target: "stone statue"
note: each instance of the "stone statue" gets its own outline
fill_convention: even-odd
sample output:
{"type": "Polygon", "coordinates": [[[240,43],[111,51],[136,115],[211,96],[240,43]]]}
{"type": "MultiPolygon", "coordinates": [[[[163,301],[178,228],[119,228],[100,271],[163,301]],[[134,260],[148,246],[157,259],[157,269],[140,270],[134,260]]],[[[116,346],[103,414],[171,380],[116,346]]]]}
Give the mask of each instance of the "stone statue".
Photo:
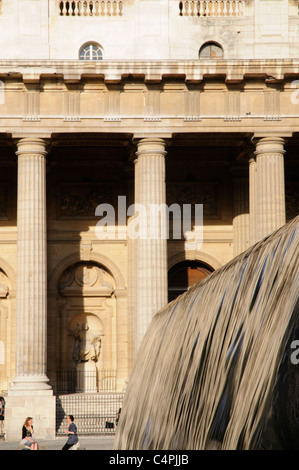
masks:
{"type": "Polygon", "coordinates": [[[99,358],[100,354],[101,346],[101,340],[100,335],[95,335],[91,332],[87,323],[82,323],[82,326],[78,323],[76,328],[73,334],[75,337],[75,341],[73,353],[73,359],[76,363],[76,364],[90,361],[97,362],[99,358]]]}

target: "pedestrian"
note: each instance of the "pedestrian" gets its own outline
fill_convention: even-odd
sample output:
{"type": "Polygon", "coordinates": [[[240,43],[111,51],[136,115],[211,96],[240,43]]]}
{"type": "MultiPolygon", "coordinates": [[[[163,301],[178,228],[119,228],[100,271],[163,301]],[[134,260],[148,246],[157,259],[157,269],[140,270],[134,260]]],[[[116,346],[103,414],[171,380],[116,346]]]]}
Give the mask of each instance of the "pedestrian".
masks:
{"type": "Polygon", "coordinates": [[[62,450],[76,450],[79,446],[79,440],[77,434],[77,428],[74,422],[74,418],[73,415],[68,415],[67,419],[68,427],[67,426],[68,439],[62,450]]]}
{"type": "Polygon", "coordinates": [[[3,397],[0,397],[0,438],[3,438],[4,436],[4,426],[5,408],[5,401],[3,397]]]}
{"type": "Polygon", "coordinates": [[[4,420],[5,412],[5,401],[3,397],[0,397],[0,421],[3,421],[4,420]]]}
{"type": "Polygon", "coordinates": [[[116,416],[116,427],[118,425],[121,412],[121,408],[119,408],[119,410],[116,416]]]}
{"type": "Polygon", "coordinates": [[[33,418],[28,416],[22,428],[22,437],[21,444],[25,446],[25,448],[27,448],[31,450],[38,450],[38,442],[34,439],[33,434],[33,418]]]}

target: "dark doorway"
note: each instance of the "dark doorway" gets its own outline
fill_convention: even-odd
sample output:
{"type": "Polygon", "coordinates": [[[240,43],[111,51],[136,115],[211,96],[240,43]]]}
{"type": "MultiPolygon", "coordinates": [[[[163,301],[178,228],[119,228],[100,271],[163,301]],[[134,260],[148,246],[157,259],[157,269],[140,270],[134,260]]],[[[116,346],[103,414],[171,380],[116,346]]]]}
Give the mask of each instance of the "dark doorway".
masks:
{"type": "Polygon", "coordinates": [[[173,300],[178,296],[185,292],[192,286],[200,282],[210,274],[213,272],[213,268],[201,262],[197,261],[191,261],[183,261],[177,264],[170,269],[168,275],[168,300],[169,302],[173,300]]]}

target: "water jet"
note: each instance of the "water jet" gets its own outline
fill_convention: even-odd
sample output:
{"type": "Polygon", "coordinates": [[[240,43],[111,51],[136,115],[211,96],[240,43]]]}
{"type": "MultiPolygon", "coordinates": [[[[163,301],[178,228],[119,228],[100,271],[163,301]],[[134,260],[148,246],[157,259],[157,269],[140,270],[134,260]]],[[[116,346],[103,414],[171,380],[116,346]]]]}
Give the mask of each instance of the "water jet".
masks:
{"type": "Polygon", "coordinates": [[[213,273],[203,281],[170,303],[154,316],[138,352],[125,397],[115,441],[115,449],[135,450],[274,449],[299,449],[299,366],[291,360],[293,341],[299,340],[299,216],[213,273]]]}

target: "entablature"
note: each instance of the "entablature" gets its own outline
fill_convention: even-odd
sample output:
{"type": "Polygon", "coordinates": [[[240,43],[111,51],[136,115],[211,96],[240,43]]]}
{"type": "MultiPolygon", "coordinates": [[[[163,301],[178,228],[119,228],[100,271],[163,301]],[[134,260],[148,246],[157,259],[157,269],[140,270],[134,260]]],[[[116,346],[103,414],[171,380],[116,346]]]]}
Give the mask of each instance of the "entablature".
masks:
{"type": "Polygon", "coordinates": [[[228,61],[222,60],[201,62],[190,61],[118,62],[103,62],[99,64],[83,64],[78,61],[67,62],[51,61],[32,62],[12,61],[0,62],[0,130],[14,128],[38,128],[55,132],[61,129],[67,132],[104,129],[109,131],[135,133],[136,129],[143,135],[155,129],[162,133],[205,131],[215,127],[221,132],[228,129],[249,132],[266,129],[271,132],[279,124],[280,128],[296,130],[299,125],[299,61],[292,60],[228,61]]]}

